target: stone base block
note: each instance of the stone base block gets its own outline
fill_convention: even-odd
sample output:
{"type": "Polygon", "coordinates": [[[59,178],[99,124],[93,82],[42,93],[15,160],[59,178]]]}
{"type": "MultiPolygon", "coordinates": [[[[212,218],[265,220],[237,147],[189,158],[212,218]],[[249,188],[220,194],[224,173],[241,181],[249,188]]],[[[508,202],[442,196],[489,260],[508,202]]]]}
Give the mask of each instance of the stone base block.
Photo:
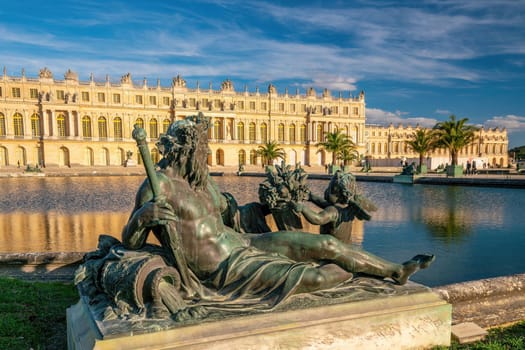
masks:
{"type": "Polygon", "coordinates": [[[449,346],[451,338],[451,305],[429,290],[420,288],[416,293],[412,293],[377,298],[304,308],[297,308],[245,316],[233,317],[222,320],[206,321],[196,324],[174,326],[167,329],[138,334],[132,331],[124,331],[120,334],[105,334],[104,322],[94,320],[85,301],[81,301],[67,310],[68,346],[70,350],[91,349],[188,349],[195,350],[224,349],[418,349],[430,348],[437,345],[449,346]]]}

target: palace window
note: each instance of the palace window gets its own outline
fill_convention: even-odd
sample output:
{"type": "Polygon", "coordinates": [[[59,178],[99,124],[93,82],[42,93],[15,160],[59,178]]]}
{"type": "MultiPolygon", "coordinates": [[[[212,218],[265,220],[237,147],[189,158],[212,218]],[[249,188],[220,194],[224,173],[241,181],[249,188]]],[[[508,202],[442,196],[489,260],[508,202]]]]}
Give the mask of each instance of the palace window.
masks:
{"type": "Polygon", "coordinates": [[[98,93],[97,94],[97,99],[99,103],[105,103],[105,93],[101,92],[100,92],[98,93]]]}
{"type": "Polygon", "coordinates": [[[117,93],[113,94],[113,103],[118,104],[122,103],[121,102],[121,95],[117,93]]]}
{"type": "Polygon", "coordinates": [[[343,106],[343,113],[344,115],[348,115],[349,113],[349,109],[346,105],[344,108],[343,106]]]}
{"type": "Polygon", "coordinates": [[[66,135],[66,128],[65,117],[63,114],[59,114],[57,117],[57,132],[59,137],[65,137],[66,135]]]}
{"type": "Polygon", "coordinates": [[[6,135],[6,128],[5,117],[1,112],[0,115],[0,137],[5,137],[6,135]]]}
{"type": "Polygon", "coordinates": [[[141,128],[144,128],[144,120],[141,118],[137,118],[135,122],[136,125],[141,128]]]}
{"type": "Polygon", "coordinates": [[[295,113],[296,111],[296,104],[290,104],[290,112],[295,113]]]}
{"type": "Polygon", "coordinates": [[[244,150],[240,150],[238,154],[238,161],[239,165],[245,165],[246,163],[246,152],[244,150]]]}
{"type": "Polygon", "coordinates": [[[301,112],[305,113],[307,108],[306,104],[301,104],[301,112]]]}
{"type": "Polygon", "coordinates": [[[92,135],[92,131],[91,118],[87,115],[82,118],[82,134],[84,139],[91,139],[92,135]]]}
{"type": "Polygon", "coordinates": [[[284,112],[285,108],[285,104],[283,103],[279,103],[278,105],[278,109],[280,112],[284,112]]]}
{"type": "Polygon", "coordinates": [[[250,143],[254,143],[256,140],[256,124],[253,122],[252,121],[249,125],[249,139],[250,143]]]}
{"type": "Polygon", "coordinates": [[[21,114],[17,113],[15,113],[13,117],[14,136],[19,138],[23,137],[24,133],[23,118],[21,114]]]}
{"type": "Polygon", "coordinates": [[[244,110],[244,101],[239,101],[238,100],[237,105],[240,110],[244,110]]]}
{"type": "Polygon", "coordinates": [[[82,101],[87,102],[91,101],[90,100],[90,97],[89,92],[85,91],[84,90],[81,94],[82,101]]]}
{"type": "Polygon", "coordinates": [[[143,96],[141,95],[135,95],[135,103],[138,104],[143,104],[143,96]]]}
{"type": "Polygon", "coordinates": [[[305,124],[302,124],[300,128],[300,141],[301,143],[305,143],[307,139],[307,132],[306,134],[307,129],[305,124]]]}
{"type": "Polygon", "coordinates": [[[159,135],[158,130],[158,124],[157,119],[153,118],[149,121],[149,135],[151,139],[157,139],[159,135]]]}
{"type": "Polygon", "coordinates": [[[0,87],[0,96],[1,98],[3,94],[2,87],[0,87]]]}
{"type": "Polygon", "coordinates": [[[319,142],[324,142],[323,128],[321,124],[318,124],[316,128],[316,140],[319,142]]]}
{"type": "Polygon", "coordinates": [[[115,140],[122,140],[123,135],[122,130],[122,119],[119,117],[115,117],[114,120],[113,125],[114,123],[114,136],[115,140]]]}
{"type": "Polygon", "coordinates": [[[264,143],[268,143],[268,134],[267,125],[266,123],[262,123],[260,127],[261,137],[261,141],[264,143]]]}
{"type": "Polygon", "coordinates": [[[215,120],[213,126],[213,136],[212,138],[216,139],[220,139],[219,135],[220,135],[221,124],[220,123],[218,120],[215,120]]]}
{"type": "Polygon", "coordinates": [[[61,100],[61,101],[65,100],[65,95],[64,90],[56,90],[56,96],[57,100],[61,100]]]}
{"type": "Polygon", "coordinates": [[[170,97],[165,96],[164,98],[163,96],[163,105],[169,106],[170,104],[170,97]]]}
{"type": "Polygon", "coordinates": [[[31,125],[32,137],[35,138],[41,136],[40,127],[40,117],[38,114],[34,113],[31,117],[31,125]]]}
{"type": "Polygon", "coordinates": [[[261,109],[264,111],[268,110],[267,109],[267,103],[265,102],[261,102],[261,109]]]}
{"type": "Polygon", "coordinates": [[[166,133],[168,129],[170,124],[170,120],[168,119],[164,119],[163,122],[162,127],[163,133],[166,133]]]}
{"type": "Polygon", "coordinates": [[[149,96],[149,104],[152,105],[156,105],[157,103],[157,101],[156,96],[149,96]]]}
{"type": "Polygon", "coordinates": [[[353,109],[353,113],[354,115],[358,115],[359,113],[359,108],[358,107],[354,107],[353,109]]]}
{"type": "Polygon", "coordinates": [[[98,119],[98,125],[99,139],[105,140],[106,138],[107,140],[107,122],[105,117],[101,116],[98,119]]]}
{"type": "Polygon", "coordinates": [[[249,109],[251,110],[255,110],[255,101],[250,101],[249,104],[249,109]]]}
{"type": "Polygon", "coordinates": [[[13,87],[12,90],[12,97],[15,98],[20,98],[21,96],[21,89],[17,87],[13,87]]]}
{"type": "Polygon", "coordinates": [[[237,125],[237,138],[239,141],[243,141],[245,140],[244,129],[244,123],[240,122],[237,125]]]}
{"type": "Polygon", "coordinates": [[[257,151],[252,149],[250,152],[250,165],[256,165],[257,159],[257,151]]]}
{"type": "Polygon", "coordinates": [[[295,143],[296,139],[296,129],[295,124],[291,124],[289,127],[289,139],[290,143],[295,143]]]}
{"type": "Polygon", "coordinates": [[[281,122],[278,126],[278,142],[284,142],[284,124],[282,123],[281,122]]]}
{"type": "Polygon", "coordinates": [[[34,88],[31,88],[30,91],[30,98],[33,99],[37,99],[38,97],[38,89],[34,88]]]}
{"type": "Polygon", "coordinates": [[[189,106],[193,108],[196,106],[196,102],[195,98],[190,98],[189,101],[189,106]]]}

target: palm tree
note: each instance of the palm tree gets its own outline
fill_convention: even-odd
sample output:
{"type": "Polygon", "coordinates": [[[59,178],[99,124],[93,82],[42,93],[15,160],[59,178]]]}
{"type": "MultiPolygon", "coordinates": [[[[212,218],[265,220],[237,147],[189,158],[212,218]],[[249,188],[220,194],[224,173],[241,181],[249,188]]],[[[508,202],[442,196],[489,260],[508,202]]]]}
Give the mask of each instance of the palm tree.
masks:
{"type": "Polygon", "coordinates": [[[285,160],[285,153],[283,148],[279,146],[279,144],[275,141],[271,141],[259,146],[257,151],[257,155],[261,156],[262,158],[263,165],[272,165],[274,160],[278,158],[285,160]]]}
{"type": "Polygon", "coordinates": [[[355,144],[351,140],[351,146],[343,149],[339,154],[338,157],[341,161],[342,160],[344,165],[349,165],[351,161],[355,160],[359,158],[359,153],[355,144]]]}
{"type": "Polygon", "coordinates": [[[467,125],[468,118],[457,120],[455,115],[451,115],[448,121],[438,122],[433,128],[437,138],[437,148],[445,148],[449,151],[451,159],[451,166],[458,166],[458,156],[461,149],[471,144],[475,141],[478,128],[472,125],[467,125]]]}
{"type": "Polygon", "coordinates": [[[418,172],[422,173],[422,167],[424,160],[425,155],[431,151],[436,147],[436,135],[433,130],[425,129],[417,129],[410,137],[410,138],[407,142],[407,144],[413,151],[419,155],[419,163],[418,172]]]}
{"type": "Polygon", "coordinates": [[[316,152],[324,151],[332,152],[332,165],[336,164],[338,159],[344,159],[351,155],[357,153],[357,148],[354,142],[345,134],[343,134],[341,130],[336,130],[336,131],[325,134],[325,141],[321,142],[316,145],[320,149],[316,152]]]}

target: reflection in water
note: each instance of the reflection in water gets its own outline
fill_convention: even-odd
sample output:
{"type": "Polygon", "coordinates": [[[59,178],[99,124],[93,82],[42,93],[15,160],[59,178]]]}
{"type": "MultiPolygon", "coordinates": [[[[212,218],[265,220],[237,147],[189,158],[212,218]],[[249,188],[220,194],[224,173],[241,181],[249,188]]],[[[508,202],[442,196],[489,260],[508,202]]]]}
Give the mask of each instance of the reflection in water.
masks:
{"type": "MultiPolygon", "coordinates": [[[[525,206],[525,191],[508,189],[395,184],[359,182],[358,186],[362,194],[371,199],[378,208],[369,222],[354,221],[351,241],[378,255],[394,261],[403,261],[417,253],[431,252],[436,254],[437,258],[431,269],[422,271],[415,276],[415,280],[431,286],[468,280],[525,272],[525,259],[521,259],[525,246],[525,237],[522,233],[523,227],[522,210],[525,206]]],[[[123,177],[18,178],[0,178],[2,193],[0,200],[0,252],[77,251],[89,251],[95,248],[100,234],[108,234],[120,239],[121,231],[132,209],[135,194],[144,177],[123,177]]],[[[241,205],[253,201],[258,201],[257,194],[258,187],[263,178],[226,176],[213,178],[222,190],[232,193],[241,205]]],[[[315,194],[322,195],[328,182],[324,180],[308,180],[310,187],[315,194]]],[[[317,233],[319,228],[303,220],[305,231],[317,233]]],[[[270,227],[276,228],[270,219],[270,227]]]]}

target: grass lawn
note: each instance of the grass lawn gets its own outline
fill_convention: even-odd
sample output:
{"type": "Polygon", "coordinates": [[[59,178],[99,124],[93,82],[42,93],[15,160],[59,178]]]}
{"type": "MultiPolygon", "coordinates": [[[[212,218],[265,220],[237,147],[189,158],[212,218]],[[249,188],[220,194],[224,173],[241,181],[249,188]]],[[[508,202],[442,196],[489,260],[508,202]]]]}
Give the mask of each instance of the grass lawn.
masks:
{"type": "Polygon", "coordinates": [[[66,309],[77,302],[79,298],[77,290],[72,283],[30,282],[1,277],[0,282],[0,349],[9,349],[13,350],[22,349],[26,350],[33,349],[67,349],[66,309]]]}
{"type": "MultiPolygon", "coordinates": [[[[0,349],[20,350],[59,349],[67,349],[66,313],[66,309],[78,301],[78,293],[75,287],[70,283],[30,282],[9,278],[0,277],[0,349]]],[[[449,349],[458,350],[470,349],[475,350],[504,350],[525,349],[525,320],[515,325],[506,328],[490,330],[488,336],[484,341],[466,345],[453,344],[449,349]]],[[[441,347],[436,349],[448,349],[441,347]]]]}

